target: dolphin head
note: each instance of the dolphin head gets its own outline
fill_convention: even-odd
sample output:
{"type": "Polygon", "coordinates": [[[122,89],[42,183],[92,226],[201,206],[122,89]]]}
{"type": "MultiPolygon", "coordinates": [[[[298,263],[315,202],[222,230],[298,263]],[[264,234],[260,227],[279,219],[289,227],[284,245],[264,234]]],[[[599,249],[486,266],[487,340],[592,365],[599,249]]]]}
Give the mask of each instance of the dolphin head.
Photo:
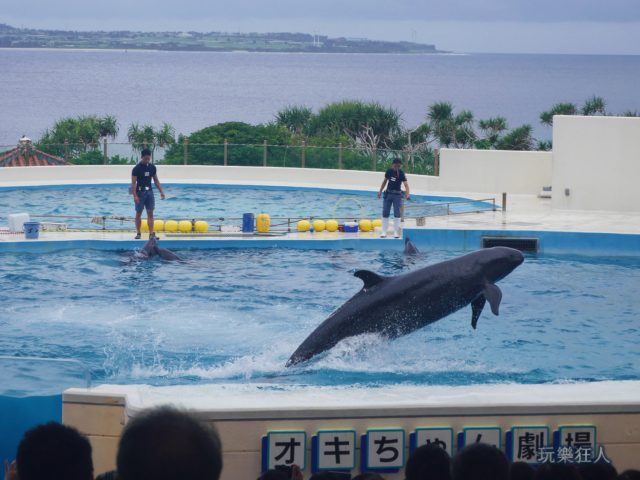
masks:
{"type": "Polygon", "coordinates": [[[155,252],[156,247],[157,243],[155,236],[153,236],[146,242],[142,249],[142,252],[149,256],[153,256],[155,252]]]}
{"type": "Polygon", "coordinates": [[[519,250],[507,247],[491,247],[493,248],[484,249],[479,252],[480,257],[479,262],[486,277],[493,283],[497,282],[505,277],[521,264],[524,262],[524,256],[519,250]]]}

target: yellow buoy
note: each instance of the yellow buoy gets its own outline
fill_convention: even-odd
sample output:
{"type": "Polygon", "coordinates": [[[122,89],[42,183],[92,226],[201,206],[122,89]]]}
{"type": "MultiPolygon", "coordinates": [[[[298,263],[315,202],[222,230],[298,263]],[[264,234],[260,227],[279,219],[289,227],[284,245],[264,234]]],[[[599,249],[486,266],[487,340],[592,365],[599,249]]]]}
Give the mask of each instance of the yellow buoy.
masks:
{"type": "Polygon", "coordinates": [[[187,233],[192,231],[192,225],[191,221],[187,220],[181,220],[178,225],[178,230],[183,233],[187,233]]]}
{"type": "Polygon", "coordinates": [[[178,228],[178,222],[174,220],[167,220],[165,223],[164,228],[166,232],[177,232],[178,228]]]}
{"type": "Polygon", "coordinates": [[[315,232],[321,232],[325,230],[326,226],[326,224],[324,220],[322,220],[318,219],[313,222],[313,227],[315,232]]]}
{"type": "Polygon", "coordinates": [[[311,225],[309,221],[307,220],[301,220],[297,223],[297,227],[298,231],[303,232],[309,231],[311,227],[311,225]]]}
{"type": "Polygon", "coordinates": [[[195,222],[194,230],[198,233],[206,233],[208,230],[208,223],[205,221],[200,220],[195,222]]]}
{"type": "Polygon", "coordinates": [[[142,219],[141,222],[141,231],[143,232],[147,232],[149,231],[148,222],[147,224],[147,219],[142,219]]]}
{"type": "Polygon", "coordinates": [[[154,229],[157,233],[158,232],[164,231],[164,227],[165,223],[163,220],[157,219],[159,220],[154,220],[154,229]]]}
{"type": "Polygon", "coordinates": [[[330,232],[334,232],[338,230],[338,223],[336,220],[332,219],[325,221],[325,226],[326,230],[330,232]]]}
{"type": "Polygon", "coordinates": [[[376,219],[372,221],[372,226],[373,228],[377,227],[381,227],[382,225],[382,220],[380,219],[376,219]]]}
{"type": "Polygon", "coordinates": [[[267,213],[262,213],[257,215],[256,220],[256,230],[261,233],[265,233],[269,232],[270,226],[270,217],[267,213]]]}
{"type": "Polygon", "coordinates": [[[359,222],[359,227],[360,231],[364,232],[368,232],[372,230],[373,226],[371,220],[365,219],[361,219],[359,222]]]}

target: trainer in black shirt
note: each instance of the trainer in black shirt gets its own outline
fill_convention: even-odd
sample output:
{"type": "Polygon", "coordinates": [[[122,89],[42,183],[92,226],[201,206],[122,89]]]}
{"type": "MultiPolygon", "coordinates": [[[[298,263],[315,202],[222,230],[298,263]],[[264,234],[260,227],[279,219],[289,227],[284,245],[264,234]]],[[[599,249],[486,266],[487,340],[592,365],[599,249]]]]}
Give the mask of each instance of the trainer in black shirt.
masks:
{"type": "Polygon", "coordinates": [[[386,237],[389,224],[390,211],[392,206],[394,210],[394,237],[399,238],[401,233],[400,228],[400,221],[403,198],[405,193],[408,201],[410,198],[410,188],[405,174],[401,169],[402,161],[398,158],[394,158],[391,168],[386,171],[385,176],[377,196],[380,198],[385,187],[388,187],[384,193],[382,220],[382,229],[381,238],[386,237]],[[405,188],[404,194],[401,188],[403,184],[405,188]]]}
{"type": "Polygon", "coordinates": [[[148,148],[141,151],[141,161],[132,169],[131,185],[131,189],[134,199],[136,215],[135,222],[137,233],[135,239],[141,239],[141,216],[144,209],[147,211],[147,222],[149,227],[150,237],[155,236],[154,227],[154,218],[153,214],[155,206],[155,200],[151,180],[153,180],[161,195],[161,199],[165,199],[165,194],[157,176],[157,171],[156,166],[150,163],[151,159],[151,152],[148,148]]]}

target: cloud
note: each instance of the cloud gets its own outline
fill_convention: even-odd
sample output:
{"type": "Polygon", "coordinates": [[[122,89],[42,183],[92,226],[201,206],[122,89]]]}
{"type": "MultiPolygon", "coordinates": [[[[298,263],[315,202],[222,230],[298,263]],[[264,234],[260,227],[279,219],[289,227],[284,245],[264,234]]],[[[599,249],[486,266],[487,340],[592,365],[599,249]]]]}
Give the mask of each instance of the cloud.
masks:
{"type": "Polygon", "coordinates": [[[125,19],[138,22],[143,30],[149,30],[147,24],[155,22],[173,20],[187,22],[200,19],[223,20],[233,23],[249,18],[253,20],[276,20],[302,18],[322,20],[348,20],[355,23],[376,20],[401,21],[411,20],[430,21],[505,22],[629,22],[640,21],[640,10],[637,0],[537,0],[382,0],[236,0],[229,2],[203,2],[199,0],[134,0],[89,1],[85,0],[23,0],[19,2],[0,0],[0,9],[7,18],[22,18],[21,22],[27,24],[29,19],[39,20],[60,17],[61,11],[68,20],[102,19],[110,24],[110,19],[125,19]]]}

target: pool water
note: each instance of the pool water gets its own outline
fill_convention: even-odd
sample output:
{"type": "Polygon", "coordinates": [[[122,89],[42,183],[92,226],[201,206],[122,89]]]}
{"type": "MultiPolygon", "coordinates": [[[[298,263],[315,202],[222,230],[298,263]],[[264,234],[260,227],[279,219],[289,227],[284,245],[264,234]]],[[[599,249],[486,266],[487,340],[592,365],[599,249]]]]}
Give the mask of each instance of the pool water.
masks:
{"type": "MultiPolygon", "coordinates": [[[[169,185],[164,187],[167,197],[163,202],[155,192],[156,205],[155,216],[160,219],[210,219],[217,223],[238,223],[244,213],[268,213],[271,217],[290,218],[302,217],[331,218],[372,218],[381,216],[382,203],[373,192],[349,193],[342,191],[303,189],[258,188],[219,186],[185,186],[169,185]]],[[[102,216],[134,217],[134,204],[127,186],[80,186],[65,188],[13,188],[0,191],[0,226],[7,224],[7,215],[11,213],[27,212],[31,215],[84,216],[84,219],[51,218],[35,220],[68,223],[70,228],[100,228],[90,222],[91,217],[102,216]]],[[[460,199],[452,198],[413,196],[410,204],[439,203],[460,199]]],[[[492,207],[488,203],[474,202],[451,206],[454,211],[485,209],[492,207]]],[[[108,221],[107,228],[134,228],[131,222],[108,221]]],[[[424,209],[412,209],[412,215],[438,214],[438,209],[431,207],[424,209]]]]}
{"type": "MultiPolygon", "coordinates": [[[[351,274],[362,267],[386,275],[395,275],[454,257],[465,252],[429,251],[426,245],[418,245],[425,253],[413,258],[396,251],[257,249],[177,250],[184,264],[159,260],[129,262],[130,251],[66,250],[54,253],[0,253],[0,353],[6,355],[79,359],[90,368],[93,383],[194,384],[216,382],[270,382],[277,384],[345,385],[424,384],[458,385],[499,382],[527,383],[640,378],[640,327],[637,321],[640,305],[637,288],[640,283],[640,259],[628,259],[528,256],[524,263],[498,284],[503,292],[500,316],[494,317],[486,307],[475,331],[471,327],[471,307],[465,308],[427,327],[394,341],[372,335],[348,339],[309,363],[287,369],[284,362],[313,329],[361,288],[362,282],[351,274]]],[[[21,376],[18,372],[0,394],[10,391],[14,394],[43,395],[59,392],[62,387],[53,375],[21,376]]]]}

